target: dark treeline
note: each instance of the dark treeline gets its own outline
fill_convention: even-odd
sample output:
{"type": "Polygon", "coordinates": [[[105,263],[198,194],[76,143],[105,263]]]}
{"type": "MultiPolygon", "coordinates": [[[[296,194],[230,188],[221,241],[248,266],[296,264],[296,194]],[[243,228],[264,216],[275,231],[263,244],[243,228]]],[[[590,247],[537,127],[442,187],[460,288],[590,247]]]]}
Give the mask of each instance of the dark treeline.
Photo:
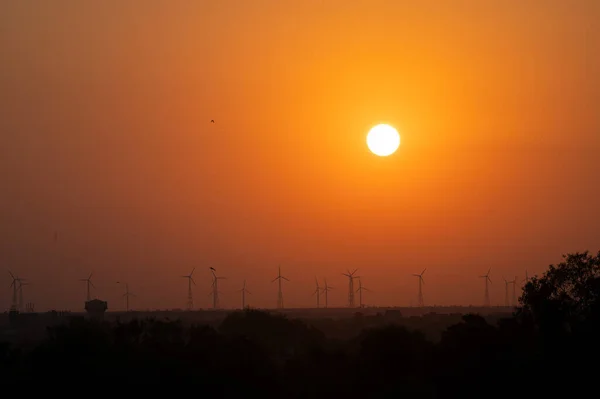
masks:
{"type": "Polygon", "coordinates": [[[443,331],[439,340],[429,340],[424,333],[393,323],[364,329],[353,336],[344,339],[327,336],[313,324],[263,312],[250,310],[232,313],[216,328],[205,326],[186,327],[179,321],[135,320],[125,323],[98,323],[74,318],[66,325],[49,327],[47,338],[29,351],[0,343],[0,378],[7,385],[52,387],[57,382],[90,386],[144,390],[156,386],[165,386],[178,391],[191,389],[194,395],[217,397],[296,398],[354,397],[373,398],[535,397],[564,394],[577,397],[583,392],[595,393],[600,349],[600,254],[578,253],[565,256],[563,263],[550,267],[543,276],[531,279],[524,289],[520,307],[512,316],[493,323],[477,315],[467,315],[443,331]]]}

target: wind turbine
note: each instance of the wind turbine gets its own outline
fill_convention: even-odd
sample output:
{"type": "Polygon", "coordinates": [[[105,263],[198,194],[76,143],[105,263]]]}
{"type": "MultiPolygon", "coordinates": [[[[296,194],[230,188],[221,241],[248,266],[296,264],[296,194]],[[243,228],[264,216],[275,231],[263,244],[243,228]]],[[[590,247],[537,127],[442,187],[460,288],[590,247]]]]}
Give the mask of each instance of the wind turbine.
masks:
{"type": "Polygon", "coordinates": [[[216,269],[212,267],[210,267],[213,279],[212,286],[212,290],[210,294],[212,294],[213,298],[213,309],[217,309],[219,306],[219,297],[218,284],[218,280],[222,279],[226,279],[226,277],[221,277],[216,275],[216,269]]]}
{"type": "Polygon", "coordinates": [[[526,269],[525,274],[525,279],[521,282],[524,282],[526,284],[530,283],[529,282],[528,272],[526,269]]]}
{"type": "Polygon", "coordinates": [[[423,276],[426,270],[425,268],[420,274],[414,274],[412,275],[418,278],[418,307],[424,307],[424,301],[423,297],[422,286],[424,282],[423,276]]]}
{"type": "Polygon", "coordinates": [[[486,274],[478,277],[486,279],[485,280],[485,284],[484,301],[484,307],[490,307],[489,287],[489,286],[492,282],[489,276],[491,269],[491,267],[486,274]]]}
{"type": "Polygon", "coordinates": [[[357,290],[357,291],[359,294],[359,307],[362,308],[363,308],[362,298],[362,294],[363,290],[365,291],[372,292],[371,290],[363,286],[362,285],[362,280],[359,278],[358,277],[359,287],[357,290]]]}
{"type": "Polygon", "coordinates": [[[78,281],[85,282],[86,282],[87,288],[86,293],[87,291],[86,301],[88,301],[88,303],[91,299],[90,291],[90,287],[96,288],[92,282],[91,279],[93,273],[94,272],[90,273],[89,277],[85,279],[81,279],[78,281]]]}
{"type": "Polygon", "coordinates": [[[188,291],[187,302],[186,306],[188,311],[192,311],[194,306],[193,299],[192,282],[195,286],[196,284],[193,278],[193,274],[195,270],[195,268],[194,267],[189,275],[186,275],[180,277],[182,278],[187,278],[188,280],[188,291]]]}
{"type": "Polygon", "coordinates": [[[18,288],[19,290],[18,284],[20,280],[17,276],[16,278],[10,270],[9,272],[10,275],[13,280],[10,286],[13,290],[11,309],[13,311],[17,311],[18,309],[18,288]]]}
{"type": "Polygon", "coordinates": [[[515,276],[514,280],[513,280],[508,283],[512,283],[513,287],[512,296],[512,302],[513,306],[517,306],[516,287],[517,279],[518,281],[518,276],[515,276]]]}
{"type": "Polygon", "coordinates": [[[246,307],[245,293],[250,294],[252,293],[246,289],[246,280],[244,280],[243,284],[243,288],[237,291],[242,293],[242,309],[245,309],[246,307]]]}
{"type": "Polygon", "coordinates": [[[312,295],[316,295],[317,307],[318,308],[320,308],[320,297],[321,289],[319,286],[319,284],[317,278],[315,277],[316,288],[312,295]]]}
{"type": "Polygon", "coordinates": [[[359,276],[355,276],[355,272],[356,273],[358,269],[355,269],[353,272],[347,271],[347,273],[343,273],[341,274],[349,278],[348,299],[348,306],[352,308],[355,307],[354,300],[354,292],[355,294],[354,285],[354,279],[359,278],[361,277],[359,276]]]}
{"type": "Polygon", "coordinates": [[[328,294],[329,290],[333,289],[333,287],[329,286],[326,279],[324,279],[324,287],[321,292],[325,294],[325,308],[329,307],[328,306],[328,294]]]}
{"type": "Polygon", "coordinates": [[[278,281],[278,295],[277,308],[279,309],[283,309],[284,307],[283,297],[282,288],[282,280],[290,281],[287,278],[281,275],[281,269],[279,265],[278,270],[278,275],[274,280],[273,278],[272,282],[278,281]]]}
{"type": "Polygon", "coordinates": [[[508,307],[510,306],[509,299],[509,285],[513,282],[511,281],[507,281],[503,276],[503,279],[505,283],[505,306],[508,307]]]}
{"type": "Polygon", "coordinates": [[[26,282],[25,279],[23,279],[19,278],[18,283],[19,281],[19,310],[22,311],[24,310],[25,304],[23,297],[23,286],[28,285],[30,285],[30,283],[26,282]]]}
{"type": "MultiPolygon", "coordinates": [[[[126,292],[123,294],[123,298],[124,296],[126,300],[126,310],[128,313],[130,308],[129,305],[129,299],[130,297],[134,297],[138,296],[128,290],[130,289],[129,288],[128,283],[125,283],[126,292]]],[[[116,282],[119,283],[121,282],[116,282]]]]}

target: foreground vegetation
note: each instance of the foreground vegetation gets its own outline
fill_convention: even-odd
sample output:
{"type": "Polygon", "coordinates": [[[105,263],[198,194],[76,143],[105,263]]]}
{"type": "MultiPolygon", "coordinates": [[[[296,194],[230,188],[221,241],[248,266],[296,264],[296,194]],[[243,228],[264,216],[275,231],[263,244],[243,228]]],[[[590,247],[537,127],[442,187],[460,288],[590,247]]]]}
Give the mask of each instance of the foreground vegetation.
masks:
{"type": "Polygon", "coordinates": [[[179,321],[135,320],[127,323],[103,324],[73,318],[68,325],[49,328],[47,338],[31,351],[24,351],[0,343],[0,380],[6,383],[34,387],[31,383],[53,383],[66,380],[100,387],[145,389],[160,385],[178,389],[196,388],[193,394],[216,397],[306,398],[337,397],[407,397],[412,398],[533,396],[556,395],[562,388],[572,396],[579,390],[594,389],[600,343],[600,254],[579,253],[566,256],[560,265],[551,266],[543,276],[531,280],[524,289],[520,308],[513,315],[493,324],[478,315],[464,315],[461,321],[445,329],[437,341],[429,340],[423,332],[392,324],[369,328],[350,338],[332,338],[311,324],[277,315],[249,310],[230,314],[217,329],[206,326],[185,327],[179,321]]]}

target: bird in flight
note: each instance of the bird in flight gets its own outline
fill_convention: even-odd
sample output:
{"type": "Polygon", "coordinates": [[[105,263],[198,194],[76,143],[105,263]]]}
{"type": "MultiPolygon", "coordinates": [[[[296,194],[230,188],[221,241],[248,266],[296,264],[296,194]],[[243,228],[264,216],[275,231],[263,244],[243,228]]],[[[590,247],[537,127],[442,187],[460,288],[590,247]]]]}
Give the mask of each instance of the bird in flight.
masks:
{"type": "Polygon", "coordinates": [[[211,123],[213,123],[214,125],[215,122],[212,118],[210,122],[211,123]]]}

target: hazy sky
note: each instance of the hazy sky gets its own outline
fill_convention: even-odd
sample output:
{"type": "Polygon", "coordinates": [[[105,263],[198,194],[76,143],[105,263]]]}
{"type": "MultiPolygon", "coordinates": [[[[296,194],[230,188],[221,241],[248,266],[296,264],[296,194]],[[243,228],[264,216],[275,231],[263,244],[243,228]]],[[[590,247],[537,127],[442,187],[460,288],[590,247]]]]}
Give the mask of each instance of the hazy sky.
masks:
{"type": "MultiPolygon", "coordinates": [[[[136,295],[132,307],[185,307],[187,284],[180,276],[196,267],[195,303],[201,307],[209,307],[210,265],[229,278],[221,283],[223,307],[239,306],[238,290],[246,278],[250,305],[275,307],[277,264],[291,281],[284,286],[286,306],[312,306],[315,275],[334,286],[329,305],[345,305],[348,285],[341,272],[357,267],[365,285],[375,291],[365,296],[365,303],[380,305],[416,304],[416,274],[426,267],[425,301],[429,304],[482,304],[483,280],[476,277],[492,267],[492,303],[504,302],[504,277],[540,272],[567,252],[600,249],[600,192],[600,1],[541,1],[258,0],[152,1],[10,1],[0,2],[0,266],[32,281],[23,293],[40,308],[82,309],[86,288],[78,280],[95,271],[96,294],[115,310],[124,307],[116,281],[128,281],[136,295]],[[371,125],[387,121],[401,131],[402,145],[395,155],[383,159],[368,152],[364,138],[371,125]]],[[[10,307],[9,272],[0,271],[0,308],[10,307]]]]}

